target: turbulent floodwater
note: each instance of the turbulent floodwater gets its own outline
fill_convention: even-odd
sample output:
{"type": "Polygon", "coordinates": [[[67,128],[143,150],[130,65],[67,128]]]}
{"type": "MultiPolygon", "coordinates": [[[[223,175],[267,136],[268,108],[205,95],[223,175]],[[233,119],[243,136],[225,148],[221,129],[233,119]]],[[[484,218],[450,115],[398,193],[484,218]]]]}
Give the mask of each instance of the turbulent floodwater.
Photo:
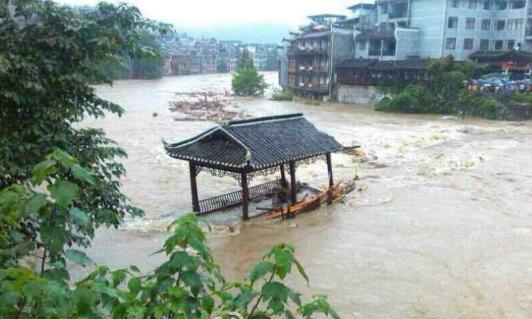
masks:
{"type": "MultiPolygon", "coordinates": [[[[343,318],[532,318],[532,123],[492,122],[478,119],[461,121],[434,116],[382,114],[363,107],[328,104],[313,105],[296,102],[276,102],[260,99],[235,99],[236,108],[252,116],[260,116],[301,112],[320,129],[332,135],[345,145],[361,144],[370,161],[360,164],[347,155],[333,155],[335,179],[349,179],[359,172],[358,190],[347,197],[343,202],[283,223],[272,223],[260,218],[244,224],[237,221],[237,212],[209,216],[208,220],[218,225],[208,239],[216,258],[229,278],[242,278],[269,247],[282,240],[293,244],[311,279],[310,286],[293,277],[290,283],[306,294],[326,294],[343,318]]],[[[147,212],[143,219],[129,220],[121,230],[100,230],[89,253],[97,263],[105,263],[114,268],[135,264],[149,271],[162,257],[149,257],[165,240],[165,226],[191,207],[187,163],[171,159],[164,152],[160,139],[177,140],[191,137],[214,125],[208,122],[174,121],[175,114],[168,110],[169,102],[175,99],[174,92],[207,91],[222,92],[230,87],[230,75],[179,76],[153,81],[117,81],[113,87],[97,86],[98,95],[123,106],[128,113],[121,119],[110,117],[85,124],[104,128],[110,137],[119,142],[130,155],[125,164],[128,171],[123,189],[135,204],[147,212]]],[[[238,184],[230,178],[223,179],[200,174],[198,182],[202,198],[238,189],[238,184]]],[[[327,181],[326,164],[318,162],[298,170],[298,179],[319,187],[327,181]]],[[[272,85],[276,83],[276,73],[269,73],[265,76],[272,85]]]]}

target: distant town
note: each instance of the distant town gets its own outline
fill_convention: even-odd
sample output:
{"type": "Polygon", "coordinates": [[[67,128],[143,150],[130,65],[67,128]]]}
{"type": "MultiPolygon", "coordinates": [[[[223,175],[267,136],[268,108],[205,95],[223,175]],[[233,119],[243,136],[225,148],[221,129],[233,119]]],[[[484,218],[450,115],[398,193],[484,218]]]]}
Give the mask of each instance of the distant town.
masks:
{"type": "Polygon", "coordinates": [[[297,94],[315,98],[336,99],[341,102],[354,103],[371,103],[375,98],[375,92],[360,90],[360,86],[371,86],[416,83],[427,79],[427,61],[451,56],[458,61],[470,60],[488,66],[494,70],[525,74],[530,74],[532,56],[532,1],[516,0],[377,0],[373,3],[360,3],[347,8],[352,12],[349,16],[331,13],[310,16],[310,22],[291,32],[284,40],[284,50],[280,57],[280,69],[279,80],[282,87],[293,91],[297,94]]]}
{"type": "Polygon", "coordinates": [[[223,41],[212,38],[206,39],[200,39],[194,38],[184,33],[176,33],[160,37],[160,43],[165,52],[164,75],[183,75],[200,74],[223,73],[234,72],[237,66],[237,62],[243,50],[248,49],[256,67],[262,71],[274,71],[278,70],[279,62],[279,55],[282,48],[277,44],[272,44],[244,43],[241,41],[223,41]]]}

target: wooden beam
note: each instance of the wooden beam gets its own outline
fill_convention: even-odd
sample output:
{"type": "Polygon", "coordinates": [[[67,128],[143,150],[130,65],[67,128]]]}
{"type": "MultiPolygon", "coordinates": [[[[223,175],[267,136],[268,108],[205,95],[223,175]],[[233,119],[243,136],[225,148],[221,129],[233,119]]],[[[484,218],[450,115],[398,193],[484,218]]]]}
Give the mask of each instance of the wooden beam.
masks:
{"type": "Polygon", "coordinates": [[[286,176],[285,167],[283,163],[280,167],[281,175],[281,182],[283,187],[287,187],[288,185],[288,183],[286,179],[286,176]]]}
{"type": "Polygon", "coordinates": [[[197,213],[200,213],[199,199],[197,186],[196,175],[196,164],[192,162],[189,162],[189,169],[190,177],[191,189],[192,201],[193,211],[197,213]]]}
{"type": "Polygon", "coordinates": [[[248,220],[249,218],[249,192],[247,176],[247,172],[242,172],[241,175],[242,198],[242,217],[244,221],[248,220]]]}
{"type": "Polygon", "coordinates": [[[297,195],[296,176],[296,171],[295,162],[293,161],[292,160],[289,164],[290,169],[291,181],[291,200],[294,205],[297,201],[297,195]]]}
{"type": "Polygon", "coordinates": [[[333,173],[332,166],[331,155],[332,154],[328,153],[326,155],[327,166],[329,182],[328,201],[329,204],[333,203],[332,202],[332,193],[331,195],[332,188],[334,185],[333,173]]]}

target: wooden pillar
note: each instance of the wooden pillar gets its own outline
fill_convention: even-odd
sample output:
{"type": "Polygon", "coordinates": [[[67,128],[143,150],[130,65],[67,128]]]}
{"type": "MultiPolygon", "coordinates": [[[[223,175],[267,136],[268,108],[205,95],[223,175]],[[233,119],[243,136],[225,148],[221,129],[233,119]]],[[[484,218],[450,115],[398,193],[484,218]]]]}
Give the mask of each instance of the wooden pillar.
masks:
{"type": "Polygon", "coordinates": [[[244,221],[248,220],[249,218],[249,193],[247,177],[247,171],[246,173],[245,171],[241,173],[241,177],[242,197],[242,217],[244,221]]]}
{"type": "Polygon", "coordinates": [[[327,168],[328,172],[329,184],[328,199],[328,203],[331,204],[332,202],[332,188],[334,185],[333,172],[332,167],[331,154],[327,152],[326,156],[327,168]]]}
{"type": "Polygon", "coordinates": [[[199,199],[197,186],[196,175],[196,164],[192,162],[189,162],[190,181],[191,185],[191,189],[192,201],[193,211],[197,213],[200,213],[199,199]]]}
{"type": "Polygon", "coordinates": [[[285,167],[283,163],[280,167],[281,175],[281,183],[283,187],[289,186],[288,185],[288,183],[286,179],[286,176],[285,167]]]}
{"type": "Polygon", "coordinates": [[[296,171],[295,162],[293,161],[291,161],[289,165],[290,169],[291,181],[291,200],[294,205],[297,201],[297,195],[296,176],[296,171]]]}

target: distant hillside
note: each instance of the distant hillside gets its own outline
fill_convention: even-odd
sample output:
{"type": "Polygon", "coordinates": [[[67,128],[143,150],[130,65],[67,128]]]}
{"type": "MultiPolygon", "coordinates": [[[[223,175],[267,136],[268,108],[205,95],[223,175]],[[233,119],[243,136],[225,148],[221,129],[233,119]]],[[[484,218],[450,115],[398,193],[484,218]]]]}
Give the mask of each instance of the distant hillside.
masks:
{"type": "Polygon", "coordinates": [[[193,28],[176,26],[176,30],[179,32],[186,32],[191,36],[199,38],[203,37],[208,38],[212,37],[221,40],[239,40],[248,43],[281,43],[283,37],[287,37],[288,33],[292,28],[289,26],[265,24],[249,24],[227,25],[228,24],[205,27],[193,28]]]}

